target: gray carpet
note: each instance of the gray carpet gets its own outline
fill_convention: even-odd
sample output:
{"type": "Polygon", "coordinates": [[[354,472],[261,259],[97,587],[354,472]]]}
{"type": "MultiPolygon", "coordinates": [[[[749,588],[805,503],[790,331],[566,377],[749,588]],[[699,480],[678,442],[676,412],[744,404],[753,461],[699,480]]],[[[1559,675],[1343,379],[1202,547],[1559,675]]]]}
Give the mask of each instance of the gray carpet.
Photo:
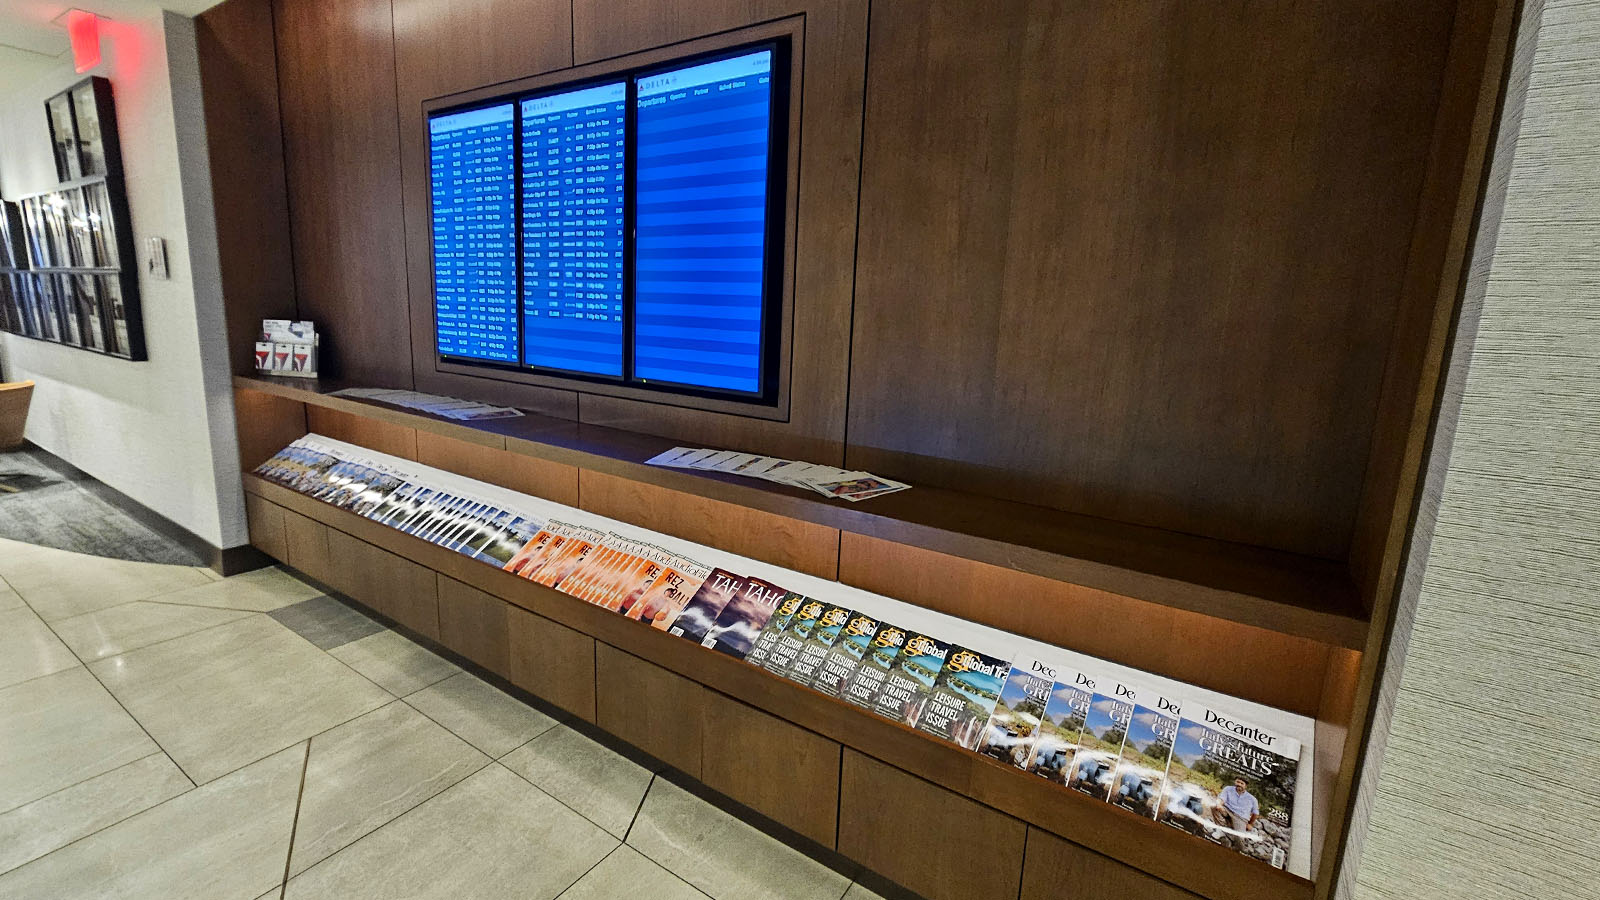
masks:
{"type": "Polygon", "coordinates": [[[200,555],[175,536],[175,527],[161,522],[151,513],[137,509],[131,502],[108,487],[43,450],[28,445],[21,450],[0,453],[0,538],[99,556],[138,561],[186,565],[205,565],[200,555]]]}

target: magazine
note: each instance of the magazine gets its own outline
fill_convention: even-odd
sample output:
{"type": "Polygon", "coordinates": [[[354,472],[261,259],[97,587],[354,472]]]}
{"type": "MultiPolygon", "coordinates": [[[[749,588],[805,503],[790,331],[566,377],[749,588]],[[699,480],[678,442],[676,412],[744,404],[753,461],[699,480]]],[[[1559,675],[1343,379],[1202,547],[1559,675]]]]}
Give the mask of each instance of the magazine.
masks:
{"type": "Polygon", "coordinates": [[[995,707],[1002,686],[1010,668],[1009,660],[989,656],[960,646],[952,646],[927,700],[927,705],[916,724],[917,728],[969,749],[975,746],[995,707]]]}
{"type": "Polygon", "coordinates": [[[871,641],[866,656],[841,694],[844,699],[863,708],[874,709],[874,701],[885,679],[896,663],[908,636],[908,632],[898,626],[881,623],[871,641]]]}
{"type": "Polygon", "coordinates": [[[915,727],[923,712],[929,696],[950,651],[950,644],[925,633],[916,633],[908,636],[900,654],[884,679],[874,700],[874,710],[879,714],[915,727]]]}
{"type": "Polygon", "coordinates": [[[796,657],[784,673],[785,677],[802,685],[810,685],[814,680],[822,662],[838,639],[840,632],[852,613],[850,609],[836,605],[828,605],[819,616],[802,644],[796,657]]]}
{"type": "Polygon", "coordinates": [[[554,588],[565,578],[580,567],[604,536],[604,532],[588,527],[574,527],[571,533],[560,546],[550,551],[544,564],[530,578],[537,583],[554,588]]]}
{"type": "Polygon", "coordinates": [[[575,530],[577,526],[558,520],[552,519],[506,564],[505,570],[525,578],[534,578],[541,568],[575,530]]]}
{"type": "Polygon", "coordinates": [[[489,564],[503,568],[507,566],[518,551],[529,543],[545,526],[543,520],[519,516],[510,516],[508,521],[497,531],[492,531],[480,545],[468,548],[473,556],[489,564]]]}
{"type": "Polygon", "coordinates": [[[745,659],[750,664],[764,667],[764,663],[773,647],[784,632],[805,598],[796,592],[789,592],[783,599],[761,632],[745,659]]]}
{"type": "Polygon", "coordinates": [[[780,603],[789,592],[758,579],[749,578],[739,592],[722,610],[701,641],[702,645],[739,659],[745,659],[758,635],[765,627],[780,603]]]}
{"type": "Polygon", "coordinates": [[[811,687],[830,696],[840,696],[852,679],[866,655],[880,624],[879,620],[860,612],[855,612],[846,621],[832,647],[824,657],[813,677],[811,687]]]}
{"type": "Polygon", "coordinates": [[[667,630],[671,634],[684,637],[697,644],[701,641],[725,606],[741,591],[748,579],[742,576],[717,568],[712,571],[686,606],[667,630]]]}
{"type": "Polygon", "coordinates": [[[643,544],[642,556],[647,563],[635,584],[619,589],[616,611],[632,619],[642,619],[645,600],[664,578],[670,578],[680,582],[684,579],[683,569],[696,565],[663,548],[650,544],[643,544]]]}
{"type": "Polygon", "coordinates": [[[692,599],[712,571],[710,567],[684,557],[678,556],[657,578],[650,588],[630,611],[630,616],[649,623],[658,630],[667,630],[692,599]],[[635,609],[638,616],[631,616],[635,609]]]}
{"type": "Polygon", "coordinates": [[[1186,710],[1180,723],[1167,776],[1166,796],[1159,820],[1283,869],[1290,849],[1292,816],[1300,749],[1296,740],[1244,722],[1230,714],[1206,707],[1186,710]]]}
{"type": "Polygon", "coordinates": [[[1057,675],[1056,667],[1039,659],[1025,658],[1013,662],[1002,689],[997,703],[975,749],[980,753],[1020,768],[1026,768],[1029,751],[1035,739],[1057,675]]]}
{"type": "Polygon", "coordinates": [[[605,541],[608,554],[591,572],[581,598],[607,609],[620,612],[625,601],[630,595],[641,595],[661,572],[661,565],[652,558],[650,545],[615,535],[608,535],[605,541]]]}
{"type": "Polygon", "coordinates": [[[763,663],[764,667],[775,674],[787,676],[788,671],[800,653],[815,626],[828,605],[812,598],[800,597],[798,607],[785,630],[772,645],[763,663]]]}
{"type": "Polygon", "coordinates": [[[1133,707],[1134,688],[1120,682],[1108,682],[1110,689],[1097,691],[1091,699],[1068,784],[1069,788],[1109,801],[1113,773],[1122,749],[1133,707]]]}
{"type": "Polygon", "coordinates": [[[1072,761],[1077,754],[1079,740],[1097,681],[1083,672],[1065,670],[1055,683],[1039,726],[1038,735],[1029,754],[1027,770],[1062,785],[1067,785],[1072,761]]]}
{"type": "Polygon", "coordinates": [[[1159,694],[1146,688],[1138,688],[1126,735],[1112,782],[1111,802],[1150,818],[1158,816],[1165,789],[1165,781],[1181,713],[1181,704],[1177,699],[1159,694]]]}

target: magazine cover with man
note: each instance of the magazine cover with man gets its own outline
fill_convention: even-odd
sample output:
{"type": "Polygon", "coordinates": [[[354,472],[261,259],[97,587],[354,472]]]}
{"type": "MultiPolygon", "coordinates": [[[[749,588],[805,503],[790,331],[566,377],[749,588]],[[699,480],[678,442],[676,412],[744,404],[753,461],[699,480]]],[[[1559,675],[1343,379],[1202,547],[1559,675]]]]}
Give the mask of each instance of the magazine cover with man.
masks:
{"type": "Polygon", "coordinates": [[[1091,700],[1069,776],[1068,787],[1103,800],[1109,800],[1113,774],[1123,746],[1136,692],[1132,686],[1118,681],[1108,681],[1109,688],[1096,691],[1091,700]]]}
{"type": "Polygon", "coordinates": [[[1111,802],[1150,818],[1157,818],[1165,791],[1166,776],[1182,710],[1178,699],[1144,688],[1138,688],[1129,724],[1113,780],[1111,802]]]}
{"type": "Polygon", "coordinates": [[[1096,679],[1082,672],[1065,669],[1054,685],[1039,727],[1038,735],[1028,757],[1027,770],[1064,786],[1068,784],[1071,763],[1077,753],[1079,741],[1096,685],[1096,679]]]}
{"type": "Polygon", "coordinates": [[[1261,728],[1215,708],[1190,706],[1181,720],[1168,773],[1165,803],[1159,821],[1185,830],[1282,869],[1288,860],[1300,745],[1295,739],[1261,728]]]}
{"type": "Polygon", "coordinates": [[[1034,658],[1023,658],[1013,663],[1003,686],[997,703],[975,749],[980,753],[1020,768],[1026,768],[1029,752],[1034,742],[1057,676],[1057,669],[1052,665],[1034,658]]]}
{"type": "Polygon", "coordinates": [[[660,630],[667,630],[691,600],[713,569],[709,566],[680,555],[675,555],[670,564],[657,578],[641,599],[629,611],[628,616],[648,623],[660,630]]]}

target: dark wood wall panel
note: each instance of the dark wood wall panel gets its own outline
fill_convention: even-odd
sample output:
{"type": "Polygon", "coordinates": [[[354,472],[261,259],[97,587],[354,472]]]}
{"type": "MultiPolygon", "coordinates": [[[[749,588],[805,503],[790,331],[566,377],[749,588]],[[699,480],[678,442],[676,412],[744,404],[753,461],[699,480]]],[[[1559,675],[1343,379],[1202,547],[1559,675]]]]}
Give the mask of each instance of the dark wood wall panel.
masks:
{"type": "Polygon", "coordinates": [[[1347,549],[1399,292],[1452,21],[1453,2],[1258,3],[1119,2],[983,4],[939,1],[873,4],[849,419],[849,466],[1092,514],[1339,559],[1347,549]]]}
{"type": "MultiPolygon", "coordinates": [[[[405,205],[406,279],[411,295],[427,301],[410,304],[411,342],[402,349],[428,361],[435,357],[434,339],[427,141],[422,104],[428,99],[571,66],[571,0],[393,0],[393,11],[400,166],[398,174],[405,205]]],[[[578,418],[575,393],[438,372],[418,364],[414,372],[418,389],[523,407],[570,419],[578,418]]],[[[392,305],[396,315],[408,315],[403,301],[392,305]]]]}
{"type": "Polygon", "coordinates": [[[513,683],[589,722],[596,722],[596,642],[591,636],[544,617],[518,609],[509,609],[508,615],[510,655],[508,679],[513,683]]]}
{"type": "Polygon", "coordinates": [[[979,898],[1012,898],[1018,895],[1027,827],[1025,823],[846,747],[843,753],[838,851],[931,900],[975,900],[979,898]]]}
{"type": "Polygon", "coordinates": [[[1326,643],[1182,610],[846,531],[840,544],[839,581],[864,589],[1129,666],[1309,716],[1318,715],[1330,650],[1326,643]],[[1304,674],[1297,678],[1262,678],[1263,667],[1284,668],[1304,674]]]}
{"type": "Polygon", "coordinates": [[[296,290],[300,316],[315,321],[323,337],[321,363],[324,374],[385,387],[411,387],[410,326],[405,310],[406,280],[396,108],[394,49],[389,0],[273,0],[280,96],[296,290]]]}
{"type": "Polygon", "coordinates": [[[1077,900],[1125,900],[1132,897],[1141,900],[1202,900],[1199,896],[1030,825],[1027,834],[1020,900],[1056,900],[1067,897],[1077,900]]]}
{"type": "Polygon", "coordinates": [[[254,370],[254,339],[263,318],[298,318],[291,248],[272,7],[272,0],[231,0],[196,17],[196,33],[212,184],[230,363],[233,372],[246,375],[254,370]]]}
{"type": "Polygon", "coordinates": [[[702,782],[826,847],[836,847],[841,766],[840,744],[716,692],[707,691],[701,712],[703,733],[714,740],[714,752],[703,753],[702,782]]]}
{"type": "Polygon", "coordinates": [[[861,0],[676,0],[644,3],[633,0],[575,0],[573,7],[575,62],[585,63],[795,15],[805,15],[802,78],[791,90],[801,107],[798,206],[794,252],[792,330],[789,421],[779,422],[596,395],[583,395],[579,400],[581,420],[720,446],[837,464],[842,460],[855,229],[866,40],[866,3],[861,0]]]}

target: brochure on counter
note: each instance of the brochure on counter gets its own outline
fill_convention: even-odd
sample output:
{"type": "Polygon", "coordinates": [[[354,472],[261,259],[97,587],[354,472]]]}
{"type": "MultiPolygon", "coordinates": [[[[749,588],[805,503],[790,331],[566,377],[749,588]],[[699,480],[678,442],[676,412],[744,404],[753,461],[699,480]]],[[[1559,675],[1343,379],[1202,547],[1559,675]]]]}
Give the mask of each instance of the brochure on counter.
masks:
{"type": "Polygon", "coordinates": [[[372,388],[347,388],[331,393],[336,396],[377,401],[451,419],[467,421],[517,417],[523,416],[522,412],[514,408],[493,406],[478,402],[429,394],[408,390],[372,388]]]}
{"type": "Polygon", "coordinates": [[[258,476],[743,661],[1102,802],[1109,802],[1304,877],[1310,877],[1310,778],[1299,777],[1312,756],[1312,720],[1114,664],[839,584],[755,561],[316,435],[306,435],[257,468],[258,476]]]}
{"type": "Polygon", "coordinates": [[[840,469],[834,467],[726,450],[699,448],[675,447],[646,461],[652,465],[722,472],[761,479],[815,491],[825,496],[855,502],[907,489],[909,485],[876,476],[866,472],[840,469]]]}

